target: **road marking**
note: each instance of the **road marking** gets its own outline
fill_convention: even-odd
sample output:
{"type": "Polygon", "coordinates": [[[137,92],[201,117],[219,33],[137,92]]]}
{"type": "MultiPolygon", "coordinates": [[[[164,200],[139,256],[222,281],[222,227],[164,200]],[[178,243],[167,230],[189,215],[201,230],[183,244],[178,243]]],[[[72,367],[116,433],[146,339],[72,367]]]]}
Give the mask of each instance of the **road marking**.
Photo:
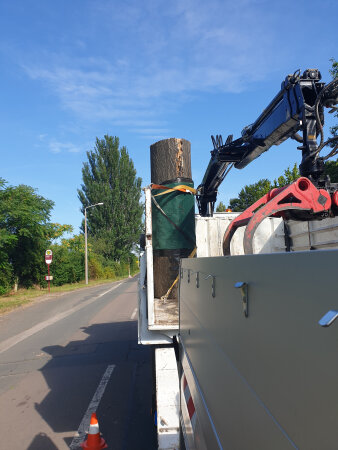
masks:
{"type": "Polygon", "coordinates": [[[89,305],[101,297],[120,286],[124,282],[120,282],[115,286],[97,296],[90,299],[68,310],[58,314],[51,318],[34,326],[31,328],[8,339],[4,341],[0,344],[0,354],[8,350],[12,347],[47,327],[59,321],[72,314],[89,305]]]}
{"type": "Polygon", "coordinates": [[[83,442],[88,430],[91,416],[92,413],[96,412],[97,409],[102,397],[108,382],[115,367],[115,365],[109,365],[106,370],[91,401],[75,435],[71,443],[69,448],[73,450],[74,449],[78,449],[81,443],[83,442]]]}
{"type": "Polygon", "coordinates": [[[137,308],[136,307],[131,316],[131,320],[133,320],[136,316],[137,312],[137,308]]]}

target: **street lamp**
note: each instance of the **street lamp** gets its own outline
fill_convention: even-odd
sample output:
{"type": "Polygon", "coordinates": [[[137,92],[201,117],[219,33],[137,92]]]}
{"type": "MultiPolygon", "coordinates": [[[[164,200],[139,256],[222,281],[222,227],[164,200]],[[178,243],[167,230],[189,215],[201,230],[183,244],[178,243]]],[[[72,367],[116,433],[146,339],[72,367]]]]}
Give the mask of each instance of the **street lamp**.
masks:
{"type": "Polygon", "coordinates": [[[103,203],[101,202],[96,204],[95,204],[85,207],[85,284],[88,285],[88,259],[87,240],[87,209],[97,206],[103,205],[103,203]]]}

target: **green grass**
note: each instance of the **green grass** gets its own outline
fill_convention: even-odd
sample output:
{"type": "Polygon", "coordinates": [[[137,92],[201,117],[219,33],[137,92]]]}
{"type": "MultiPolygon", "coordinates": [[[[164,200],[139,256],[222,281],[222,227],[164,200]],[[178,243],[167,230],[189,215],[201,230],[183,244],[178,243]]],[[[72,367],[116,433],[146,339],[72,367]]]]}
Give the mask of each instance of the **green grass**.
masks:
{"type": "MultiPolygon", "coordinates": [[[[41,297],[48,294],[48,288],[31,288],[27,289],[20,289],[16,292],[0,296],[0,314],[8,312],[21,306],[28,305],[33,303],[41,297]]],[[[112,279],[101,279],[90,281],[87,286],[84,280],[78,283],[67,284],[60,286],[55,287],[51,284],[50,295],[57,294],[68,292],[79,289],[109,283],[123,279],[128,276],[122,276],[120,277],[116,277],[112,279]]]]}
{"type": "Polygon", "coordinates": [[[24,305],[31,302],[31,300],[27,299],[22,299],[10,298],[6,296],[2,296],[0,300],[0,314],[3,313],[7,312],[24,305]]]}

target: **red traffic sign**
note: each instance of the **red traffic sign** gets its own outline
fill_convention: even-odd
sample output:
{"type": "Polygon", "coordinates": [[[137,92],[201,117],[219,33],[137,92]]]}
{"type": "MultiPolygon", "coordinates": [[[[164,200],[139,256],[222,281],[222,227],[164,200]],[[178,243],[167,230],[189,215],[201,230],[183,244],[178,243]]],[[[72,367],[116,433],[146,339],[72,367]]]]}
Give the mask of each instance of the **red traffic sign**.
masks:
{"type": "Polygon", "coordinates": [[[52,281],[53,280],[53,276],[49,275],[50,276],[45,276],[45,280],[48,281],[52,281]]]}
{"type": "Polygon", "coordinates": [[[48,263],[48,265],[52,263],[52,250],[46,250],[45,255],[45,261],[47,265],[48,263]]]}

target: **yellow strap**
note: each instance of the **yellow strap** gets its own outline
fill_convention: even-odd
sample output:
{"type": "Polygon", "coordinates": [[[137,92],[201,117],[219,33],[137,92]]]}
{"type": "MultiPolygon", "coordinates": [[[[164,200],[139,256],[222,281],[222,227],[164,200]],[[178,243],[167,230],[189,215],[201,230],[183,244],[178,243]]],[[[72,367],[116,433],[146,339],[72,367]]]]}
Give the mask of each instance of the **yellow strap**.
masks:
{"type": "Polygon", "coordinates": [[[180,191],[186,193],[187,193],[187,191],[193,194],[196,194],[196,189],[193,188],[189,186],[183,185],[179,185],[172,188],[166,187],[165,186],[153,185],[152,188],[155,189],[166,189],[165,191],[154,195],[154,197],[167,194],[168,193],[176,191],[180,191]]]}
{"type": "MultiPolygon", "coordinates": [[[[168,300],[167,299],[176,283],[177,283],[179,279],[179,275],[178,275],[165,295],[161,297],[161,300],[166,301],[164,300],[168,300]]],[[[197,249],[197,247],[196,246],[188,257],[189,258],[193,258],[195,256],[197,249]]]]}

